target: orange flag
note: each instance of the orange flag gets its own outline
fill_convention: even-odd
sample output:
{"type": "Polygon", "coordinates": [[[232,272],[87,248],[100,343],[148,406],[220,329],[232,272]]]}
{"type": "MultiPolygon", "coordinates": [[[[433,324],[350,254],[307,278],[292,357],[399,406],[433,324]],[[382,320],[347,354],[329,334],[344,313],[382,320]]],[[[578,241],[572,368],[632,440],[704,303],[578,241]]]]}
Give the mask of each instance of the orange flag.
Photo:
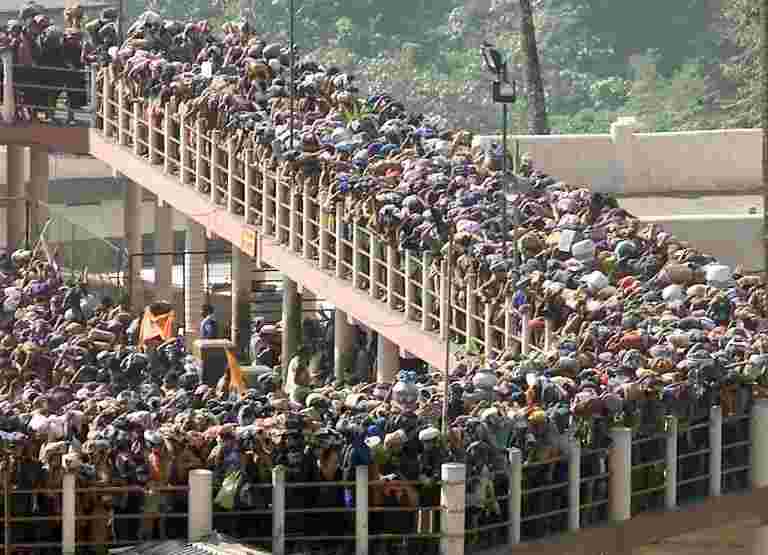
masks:
{"type": "Polygon", "coordinates": [[[139,344],[142,349],[147,341],[155,339],[160,339],[160,341],[165,341],[172,337],[175,318],[175,311],[172,310],[167,313],[160,315],[153,315],[148,306],[145,310],[140,326],[139,335],[139,344]]]}
{"type": "Polygon", "coordinates": [[[225,350],[228,363],[230,382],[230,389],[238,392],[238,394],[243,394],[247,388],[242,373],[242,369],[238,363],[234,354],[229,349],[225,350]]]}

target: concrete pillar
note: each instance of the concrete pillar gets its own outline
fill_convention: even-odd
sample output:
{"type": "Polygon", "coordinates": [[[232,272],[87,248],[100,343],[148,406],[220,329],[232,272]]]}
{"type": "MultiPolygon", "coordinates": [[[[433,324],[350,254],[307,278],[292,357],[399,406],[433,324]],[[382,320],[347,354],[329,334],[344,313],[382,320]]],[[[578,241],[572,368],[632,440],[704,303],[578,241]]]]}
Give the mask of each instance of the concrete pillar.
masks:
{"type": "Polygon", "coordinates": [[[189,477],[189,505],[188,528],[188,538],[190,542],[201,542],[213,534],[213,475],[211,471],[202,469],[190,470],[189,477]]]}
{"type": "Polygon", "coordinates": [[[639,128],[639,124],[636,118],[632,117],[619,117],[617,121],[611,124],[611,135],[615,148],[615,154],[618,166],[621,189],[623,193],[636,192],[643,185],[640,181],[641,168],[635,155],[634,140],[634,134],[639,128]]]}
{"type": "Polygon", "coordinates": [[[207,245],[206,230],[202,225],[190,219],[187,224],[185,248],[186,252],[185,257],[184,295],[185,335],[189,344],[199,337],[201,318],[201,311],[206,298],[204,283],[205,263],[205,256],[200,253],[206,250],[207,245]]]}
{"type": "Polygon", "coordinates": [[[173,302],[173,256],[168,254],[174,250],[173,233],[173,208],[165,202],[158,200],[155,206],[154,216],[155,242],[154,251],[161,254],[155,255],[155,299],[173,302]]]}
{"type": "Polygon", "coordinates": [[[143,282],[141,274],[143,257],[138,255],[142,250],[141,200],[142,196],[142,186],[128,179],[123,179],[124,185],[124,227],[125,243],[129,258],[127,284],[131,297],[131,303],[133,311],[142,311],[144,304],[144,297],[143,282]]]}
{"type": "Polygon", "coordinates": [[[253,274],[251,257],[233,245],[232,250],[231,279],[231,340],[237,347],[240,352],[247,353],[250,339],[250,324],[251,316],[250,312],[253,274]]]}
{"type": "Polygon", "coordinates": [[[28,188],[29,205],[30,230],[33,242],[36,239],[37,235],[42,229],[48,217],[47,205],[48,201],[49,179],[49,154],[47,149],[34,146],[30,148],[30,176],[28,188]]]}
{"type": "MultiPolygon", "coordinates": [[[[756,400],[752,409],[750,437],[752,441],[751,454],[751,480],[753,488],[763,488],[768,486],[768,400],[756,400]]],[[[755,529],[753,541],[753,555],[763,555],[768,553],[768,524],[763,524],[755,529]]]]}
{"type": "Polygon", "coordinates": [[[756,528],[754,532],[753,551],[752,550],[753,555],[765,555],[768,551],[768,525],[764,525],[756,528]]]}
{"type": "Polygon", "coordinates": [[[400,352],[399,346],[378,333],[377,354],[377,366],[376,379],[377,383],[394,383],[400,368],[400,360],[399,356],[400,352]]]}
{"type": "Polygon", "coordinates": [[[284,370],[287,370],[291,357],[296,353],[301,341],[301,331],[302,319],[301,300],[299,296],[297,283],[283,276],[283,290],[282,313],[283,328],[282,345],[282,365],[284,370]]]}
{"type": "Polygon", "coordinates": [[[350,323],[346,313],[336,308],[334,314],[334,369],[336,381],[339,382],[343,381],[345,372],[353,369],[355,361],[354,352],[354,335],[355,329],[350,323]]]}
{"type": "Polygon", "coordinates": [[[16,145],[7,145],[7,198],[7,234],[8,247],[12,250],[22,247],[26,236],[26,206],[25,199],[26,195],[25,172],[26,156],[25,147],[16,145]]]}

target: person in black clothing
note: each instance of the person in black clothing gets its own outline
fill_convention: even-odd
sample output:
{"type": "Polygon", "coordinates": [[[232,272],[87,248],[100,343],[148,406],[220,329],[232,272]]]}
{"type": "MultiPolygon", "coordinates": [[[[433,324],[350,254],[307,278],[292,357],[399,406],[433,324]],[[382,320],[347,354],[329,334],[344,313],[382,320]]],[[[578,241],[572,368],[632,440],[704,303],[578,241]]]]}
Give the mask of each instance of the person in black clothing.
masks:
{"type": "MultiPolygon", "coordinates": [[[[305,518],[305,522],[309,536],[337,536],[352,535],[351,512],[333,513],[318,513],[308,514],[305,518]]],[[[311,482],[337,482],[343,479],[340,464],[340,445],[320,450],[318,457],[310,457],[315,460],[308,477],[311,482]]],[[[345,507],[344,498],[344,490],[343,486],[329,485],[310,488],[307,493],[312,497],[308,501],[307,506],[315,508],[341,508],[345,507]]],[[[333,544],[339,544],[337,540],[325,542],[319,542],[318,548],[326,550],[333,544]]],[[[344,542],[344,547],[354,547],[348,542],[344,542]]]]}

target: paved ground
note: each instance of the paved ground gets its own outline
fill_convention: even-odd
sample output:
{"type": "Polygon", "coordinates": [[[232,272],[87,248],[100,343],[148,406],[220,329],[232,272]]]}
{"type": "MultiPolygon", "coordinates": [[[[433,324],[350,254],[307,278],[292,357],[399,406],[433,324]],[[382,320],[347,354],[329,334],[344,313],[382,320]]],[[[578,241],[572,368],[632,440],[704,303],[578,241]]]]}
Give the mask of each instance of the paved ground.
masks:
{"type": "Polygon", "coordinates": [[[758,525],[756,521],[747,521],[725,527],[703,531],[687,535],[669,539],[654,545],[650,545],[635,551],[632,555],[753,555],[751,542],[754,528],[758,525]]]}
{"type": "Polygon", "coordinates": [[[653,216],[704,214],[761,214],[763,201],[761,195],[747,195],[705,196],[691,195],[686,196],[627,197],[619,199],[620,205],[634,215],[639,217],[653,216]]]}

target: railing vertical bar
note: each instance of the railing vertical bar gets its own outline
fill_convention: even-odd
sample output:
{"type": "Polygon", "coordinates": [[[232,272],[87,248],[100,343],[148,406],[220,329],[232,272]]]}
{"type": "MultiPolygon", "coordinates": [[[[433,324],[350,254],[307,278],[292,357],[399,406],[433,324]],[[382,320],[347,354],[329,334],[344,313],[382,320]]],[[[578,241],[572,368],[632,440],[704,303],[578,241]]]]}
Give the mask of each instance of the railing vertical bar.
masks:
{"type": "Polygon", "coordinates": [[[272,555],[285,555],[285,488],[285,469],[281,466],[277,466],[272,469],[272,510],[273,518],[272,541],[272,555]]]}
{"type": "Polygon", "coordinates": [[[253,190],[255,186],[255,161],[256,157],[253,148],[248,148],[245,153],[244,172],[244,213],[245,223],[249,225],[254,224],[254,219],[252,215],[253,205],[253,190]]]}
{"type": "Polygon", "coordinates": [[[710,409],[709,434],[709,464],[710,484],[709,491],[711,496],[720,496],[722,492],[722,457],[723,435],[723,428],[722,407],[713,405],[710,409]]]}
{"type": "Polygon", "coordinates": [[[522,496],[522,452],[516,448],[512,448],[508,450],[509,471],[509,493],[507,501],[508,505],[509,524],[508,533],[508,543],[511,545],[519,544],[521,540],[522,496]]]}
{"type": "Polygon", "coordinates": [[[336,241],[335,245],[336,251],[336,261],[335,274],[338,279],[344,279],[345,273],[346,273],[344,264],[345,258],[346,248],[344,244],[344,223],[343,216],[344,204],[338,201],[335,205],[335,221],[336,241]]]}
{"type": "Polygon", "coordinates": [[[362,465],[355,466],[356,473],[355,488],[356,486],[355,503],[355,528],[356,532],[355,547],[355,551],[356,555],[368,555],[369,549],[369,508],[368,491],[369,485],[368,466],[362,465]]]}
{"type": "Polygon", "coordinates": [[[678,480],[677,476],[678,454],[678,422],[676,417],[672,416],[668,416],[666,420],[666,428],[665,433],[666,437],[665,452],[665,508],[671,511],[677,507],[677,484],[678,480]]]}
{"type": "Polygon", "coordinates": [[[430,291],[430,284],[431,280],[430,271],[430,262],[428,253],[424,252],[422,255],[422,284],[421,291],[422,297],[421,301],[422,311],[422,321],[421,325],[422,331],[431,331],[432,327],[431,318],[432,308],[431,310],[432,301],[430,291]]]}

